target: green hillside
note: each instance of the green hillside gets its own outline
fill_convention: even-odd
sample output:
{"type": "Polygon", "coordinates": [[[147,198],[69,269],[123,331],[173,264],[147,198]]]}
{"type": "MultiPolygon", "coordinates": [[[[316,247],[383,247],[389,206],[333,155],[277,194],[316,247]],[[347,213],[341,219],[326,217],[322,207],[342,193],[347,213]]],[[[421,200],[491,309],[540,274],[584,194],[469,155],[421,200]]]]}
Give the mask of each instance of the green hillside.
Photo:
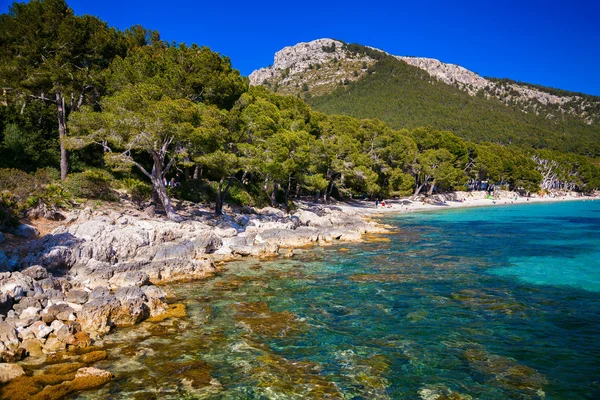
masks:
{"type": "Polygon", "coordinates": [[[470,96],[464,91],[436,80],[424,71],[389,56],[381,59],[371,67],[365,77],[357,81],[339,87],[330,94],[312,97],[308,101],[314,109],[330,114],[341,114],[362,118],[378,118],[389,123],[393,128],[413,128],[421,126],[431,126],[437,129],[448,130],[463,138],[477,142],[485,141],[506,144],[516,144],[534,148],[547,148],[594,156],[600,155],[600,127],[597,123],[589,125],[577,117],[565,115],[560,118],[545,118],[544,106],[539,103],[538,113],[522,111],[517,104],[508,106],[497,99],[487,98],[482,91],[476,96],[470,96]]]}

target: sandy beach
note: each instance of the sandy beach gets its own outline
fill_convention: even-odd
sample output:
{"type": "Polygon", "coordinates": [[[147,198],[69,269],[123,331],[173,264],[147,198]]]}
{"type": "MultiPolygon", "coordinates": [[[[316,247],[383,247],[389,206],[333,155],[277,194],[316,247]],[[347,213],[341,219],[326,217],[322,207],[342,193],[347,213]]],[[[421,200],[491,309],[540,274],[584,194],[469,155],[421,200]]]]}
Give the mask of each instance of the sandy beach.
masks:
{"type": "Polygon", "coordinates": [[[520,204],[544,203],[570,201],[593,201],[598,197],[594,196],[582,196],[575,193],[570,193],[552,194],[541,196],[523,197],[514,192],[502,191],[496,193],[496,197],[488,198],[488,193],[484,191],[476,192],[456,192],[446,195],[435,195],[427,199],[410,200],[411,198],[383,200],[386,206],[383,206],[381,200],[376,207],[375,201],[354,200],[342,202],[334,205],[344,210],[351,211],[366,215],[379,215],[393,213],[406,213],[443,210],[448,209],[476,207],[505,206],[520,204]]]}

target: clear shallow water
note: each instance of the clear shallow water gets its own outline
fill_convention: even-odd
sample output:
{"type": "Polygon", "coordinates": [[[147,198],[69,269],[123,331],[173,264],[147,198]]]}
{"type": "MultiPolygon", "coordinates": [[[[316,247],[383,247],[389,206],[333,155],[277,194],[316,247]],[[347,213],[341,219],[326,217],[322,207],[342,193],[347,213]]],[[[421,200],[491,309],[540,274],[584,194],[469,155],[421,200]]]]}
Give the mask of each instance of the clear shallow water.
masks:
{"type": "Polygon", "coordinates": [[[286,261],[229,263],[220,277],[170,288],[187,307],[189,318],[122,329],[104,339],[111,357],[96,366],[114,371],[118,378],[100,391],[82,394],[78,397],[143,398],[273,399],[295,398],[393,399],[440,398],[518,399],[600,399],[600,201],[514,206],[404,215],[385,221],[397,227],[396,232],[368,243],[310,250],[286,261]]]}

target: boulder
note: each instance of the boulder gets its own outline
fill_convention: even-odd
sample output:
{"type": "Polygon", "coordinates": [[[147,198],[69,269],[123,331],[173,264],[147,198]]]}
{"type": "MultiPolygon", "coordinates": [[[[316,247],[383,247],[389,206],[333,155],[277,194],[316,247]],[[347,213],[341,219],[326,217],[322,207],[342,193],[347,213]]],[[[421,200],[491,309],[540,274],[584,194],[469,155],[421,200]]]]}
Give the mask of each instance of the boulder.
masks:
{"type": "Polygon", "coordinates": [[[31,330],[38,339],[43,339],[47,338],[49,334],[53,332],[53,328],[51,326],[47,326],[43,321],[37,321],[31,326],[31,330]]]}
{"type": "Polygon", "coordinates": [[[140,287],[136,286],[126,286],[118,289],[114,294],[117,299],[122,302],[129,300],[135,300],[139,299],[143,301],[142,302],[147,300],[145,293],[140,287]]]}
{"type": "Polygon", "coordinates": [[[51,276],[49,276],[38,281],[38,283],[42,288],[45,291],[52,289],[57,290],[61,290],[61,285],[59,280],[51,276]]]}
{"type": "Polygon", "coordinates": [[[140,288],[136,286],[126,286],[118,289],[114,295],[120,302],[122,305],[111,314],[111,318],[115,326],[128,326],[133,325],[149,317],[150,315],[150,310],[147,304],[146,305],[147,298],[144,291],[140,288]]]}
{"type": "Polygon", "coordinates": [[[18,303],[14,304],[13,308],[16,312],[20,314],[21,313],[26,309],[30,307],[32,307],[41,308],[41,304],[39,300],[31,297],[23,297],[18,303]]]}
{"type": "Polygon", "coordinates": [[[146,304],[149,308],[150,316],[153,317],[162,314],[169,308],[166,302],[166,294],[163,290],[156,286],[152,285],[148,285],[146,286],[141,286],[147,299],[146,304]]]}
{"type": "Polygon", "coordinates": [[[64,321],[68,321],[73,319],[72,315],[76,312],[70,305],[63,303],[58,304],[54,304],[47,307],[42,314],[42,318],[44,318],[44,314],[52,315],[56,319],[64,321]]]}
{"type": "Polygon", "coordinates": [[[47,278],[50,276],[48,272],[45,268],[40,265],[34,265],[27,268],[22,271],[22,274],[31,278],[35,280],[39,280],[47,278]]]}
{"type": "Polygon", "coordinates": [[[42,343],[39,339],[33,338],[24,339],[20,346],[20,348],[24,349],[29,356],[36,357],[40,357],[43,355],[42,348],[43,347],[42,343]]]}
{"type": "Polygon", "coordinates": [[[26,374],[21,366],[17,364],[5,363],[0,363],[0,383],[5,383],[11,380],[26,374]]]}
{"type": "Polygon", "coordinates": [[[18,300],[25,296],[28,291],[34,291],[33,279],[29,277],[24,275],[20,272],[13,272],[8,275],[4,274],[4,275],[0,280],[0,293],[4,293],[8,294],[16,300],[18,300]]]}
{"type": "Polygon", "coordinates": [[[39,231],[34,226],[26,224],[20,224],[17,228],[13,229],[11,233],[12,233],[16,236],[26,238],[32,238],[38,236],[39,236],[39,231]]]}
{"type": "Polygon", "coordinates": [[[78,320],[81,324],[83,330],[88,333],[97,334],[101,334],[108,333],[114,324],[112,319],[114,314],[121,307],[121,303],[114,295],[106,295],[108,296],[99,297],[89,301],[83,305],[81,312],[78,315],[78,320]]]}
{"type": "Polygon", "coordinates": [[[69,291],[66,297],[66,301],[69,302],[77,304],[84,304],[88,301],[89,295],[86,291],[80,290],[72,290],[70,291],[69,291]]]}
{"type": "Polygon", "coordinates": [[[0,322],[0,361],[18,361],[19,357],[17,353],[18,353],[19,342],[18,335],[17,331],[13,325],[5,321],[6,322],[0,322]]]}
{"type": "Polygon", "coordinates": [[[109,283],[112,288],[118,288],[124,286],[132,285],[139,286],[148,285],[150,282],[150,277],[146,272],[140,271],[130,270],[132,271],[121,272],[117,272],[110,278],[109,283]]]}
{"type": "Polygon", "coordinates": [[[10,295],[7,293],[2,292],[1,294],[0,292],[0,314],[7,315],[8,311],[12,309],[14,302],[14,298],[10,295]]]}
{"type": "Polygon", "coordinates": [[[56,337],[60,342],[70,345],[74,345],[78,343],[78,341],[73,334],[76,333],[73,325],[67,324],[61,321],[55,320],[52,324],[53,331],[56,337]]]}
{"type": "Polygon", "coordinates": [[[45,290],[43,295],[49,300],[53,301],[54,302],[62,301],[65,299],[65,295],[61,290],[53,289],[47,289],[49,290],[45,290]]]}
{"type": "Polygon", "coordinates": [[[111,319],[115,326],[118,327],[130,326],[138,323],[146,319],[150,316],[150,309],[142,298],[131,299],[121,300],[121,305],[111,313],[111,319]]]}
{"type": "Polygon", "coordinates": [[[42,351],[47,354],[48,354],[65,351],[66,349],[66,343],[60,341],[55,335],[51,335],[46,341],[44,344],[42,351]]]}
{"type": "Polygon", "coordinates": [[[20,315],[20,319],[39,319],[40,317],[41,308],[39,307],[28,307],[22,311],[20,315]]]}
{"type": "Polygon", "coordinates": [[[89,299],[87,300],[92,300],[98,298],[110,295],[110,291],[107,287],[101,286],[96,286],[89,295],[89,299]]]}

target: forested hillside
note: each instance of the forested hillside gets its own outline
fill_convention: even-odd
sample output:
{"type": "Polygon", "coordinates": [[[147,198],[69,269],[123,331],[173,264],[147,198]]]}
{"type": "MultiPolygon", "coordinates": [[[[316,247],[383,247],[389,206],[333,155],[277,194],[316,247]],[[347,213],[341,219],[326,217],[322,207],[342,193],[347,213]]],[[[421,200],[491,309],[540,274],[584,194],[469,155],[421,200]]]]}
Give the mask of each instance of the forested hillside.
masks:
{"type": "MultiPolygon", "coordinates": [[[[225,202],[243,205],[269,205],[291,209],[297,196],[308,196],[318,201],[359,197],[419,196],[471,188],[484,181],[525,194],[551,190],[593,191],[600,187],[600,171],[591,158],[569,152],[597,154],[597,134],[567,117],[561,126],[574,129],[559,132],[553,122],[509,109],[499,102],[472,97],[399,60],[374,53],[378,61],[369,65],[359,53],[352,61],[365,70],[328,96],[311,100],[318,112],[297,96],[277,94],[264,87],[251,87],[226,57],[196,44],[168,43],[160,39],[160,33],[136,26],[122,32],[91,16],[76,16],[63,0],[33,0],[26,4],[14,3],[9,14],[0,15],[0,154],[0,229],[9,229],[19,216],[51,216],[54,208],[76,206],[90,200],[105,202],[126,201],[143,210],[153,204],[170,219],[181,220],[172,199],[212,203],[216,217],[221,215],[225,202]],[[585,133],[577,137],[575,127],[585,133]]],[[[335,46],[324,51],[334,67],[335,46]]]]}
{"type": "Polygon", "coordinates": [[[448,130],[468,140],[493,142],[508,145],[522,145],[530,148],[566,150],[592,156],[598,155],[600,139],[600,97],[554,89],[503,79],[484,78],[457,65],[446,64],[434,59],[394,56],[377,49],[330,39],[321,39],[284,48],[275,55],[275,64],[271,67],[259,69],[251,74],[251,84],[263,85],[275,92],[296,95],[308,101],[315,109],[332,114],[340,113],[361,118],[380,118],[395,128],[410,128],[429,125],[437,129],[448,130]]]}
{"type": "Polygon", "coordinates": [[[494,98],[487,98],[481,93],[474,97],[452,86],[433,79],[424,71],[391,57],[386,57],[370,67],[367,75],[358,81],[339,87],[331,93],[323,96],[314,96],[307,100],[314,109],[332,114],[343,114],[363,118],[380,118],[395,128],[411,128],[428,125],[437,129],[448,130],[466,139],[479,142],[486,141],[504,144],[517,144],[537,149],[548,148],[595,156],[600,155],[600,124],[588,124],[576,117],[565,115],[560,119],[547,119],[545,115],[522,111],[517,105],[507,105],[494,98]]]}

